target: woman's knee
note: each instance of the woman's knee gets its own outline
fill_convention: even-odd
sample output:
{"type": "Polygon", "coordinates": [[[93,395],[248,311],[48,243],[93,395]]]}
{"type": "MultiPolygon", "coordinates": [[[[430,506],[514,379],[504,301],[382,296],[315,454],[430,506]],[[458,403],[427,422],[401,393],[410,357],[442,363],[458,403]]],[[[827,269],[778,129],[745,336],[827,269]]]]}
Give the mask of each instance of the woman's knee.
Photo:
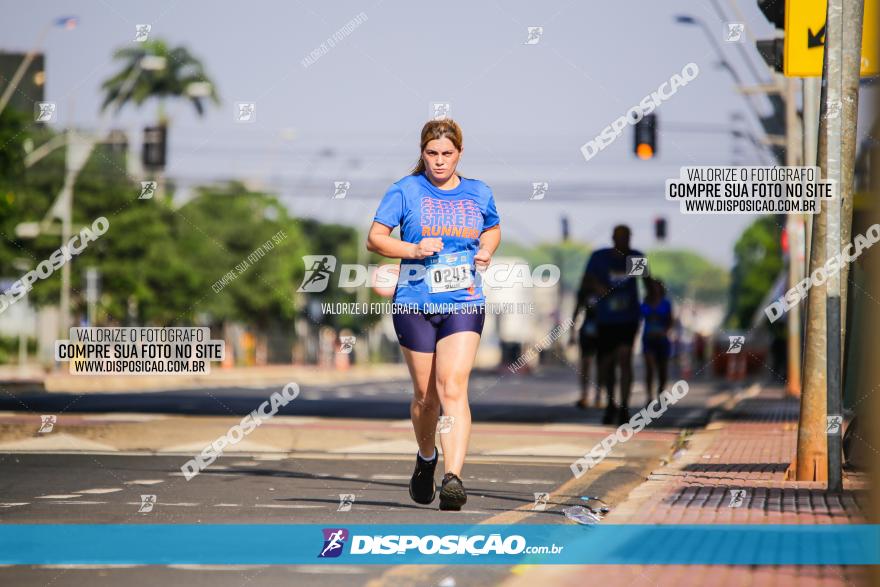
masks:
{"type": "Polygon", "coordinates": [[[420,387],[418,386],[414,388],[414,393],[413,402],[424,409],[439,409],[440,404],[436,389],[432,386],[420,387]]]}
{"type": "Polygon", "coordinates": [[[464,374],[453,373],[445,376],[438,376],[436,380],[436,388],[438,397],[443,399],[454,400],[461,399],[466,393],[468,376],[464,374]]]}

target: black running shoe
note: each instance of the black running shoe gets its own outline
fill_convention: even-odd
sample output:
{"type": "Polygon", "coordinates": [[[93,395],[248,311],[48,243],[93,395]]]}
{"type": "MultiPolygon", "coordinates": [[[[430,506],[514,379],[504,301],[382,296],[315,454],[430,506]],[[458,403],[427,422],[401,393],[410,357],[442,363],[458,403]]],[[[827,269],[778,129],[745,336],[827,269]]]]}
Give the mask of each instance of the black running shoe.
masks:
{"type": "Polygon", "coordinates": [[[603,416],[601,421],[602,425],[609,425],[613,424],[618,416],[618,408],[616,404],[610,403],[606,406],[604,411],[603,416]]]}
{"type": "Polygon", "coordinates": [[[618,410],[617,420],[617,424],[620,425],[626,424],[630,418],[630,414],[628,406],[620,406],[618,410]]]}
{"type": "Polygon", "coordinates": [[[452,473],[446,473],[443,479],[440,494],[440,510],[459,511],[468,499],[461,479],[456,475],[452,473]]]}
{"type": "Polygon", "coordinates": [[[429,504],[435,499],[436,493],[436,485],[434,479],[434,474],[439,455],[435,448],[435,454],[433,459],[429,461],[424,460],[417,452],[417,460],[415,469],[409,484],[409,494],[414,501],[421,504],[429,504]]]}

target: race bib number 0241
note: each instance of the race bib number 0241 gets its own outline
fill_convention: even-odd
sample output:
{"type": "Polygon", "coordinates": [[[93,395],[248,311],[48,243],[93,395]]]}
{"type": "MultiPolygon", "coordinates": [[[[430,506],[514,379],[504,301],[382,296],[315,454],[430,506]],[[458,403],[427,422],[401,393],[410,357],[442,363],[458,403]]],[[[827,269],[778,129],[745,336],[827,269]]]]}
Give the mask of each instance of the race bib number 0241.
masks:
{"type": "Polygon", "coordinates": [[[426,259],[426,274],[430,293],[438,293],[458,290],[468,288],[473,284],[470,257],[467,253],[451,253],[426,259]]]}

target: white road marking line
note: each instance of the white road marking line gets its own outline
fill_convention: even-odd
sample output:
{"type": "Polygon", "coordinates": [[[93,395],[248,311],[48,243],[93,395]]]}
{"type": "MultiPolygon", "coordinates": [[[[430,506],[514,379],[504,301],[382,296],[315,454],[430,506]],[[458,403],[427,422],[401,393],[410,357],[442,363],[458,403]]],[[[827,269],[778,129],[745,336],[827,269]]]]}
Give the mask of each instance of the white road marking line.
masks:
{"type": "Polygon", "coordinates": [[[444,512],[444,514],[473,515],[493,515],[489,512],[476,510],[462,510],[458,511],[450,511],[444,512]]]}
{"type": "Polygon", "coordinates": [[[125,482],[126,485],[152,485],[159,484],[164,482],[164,480],[158,479],[159,480],[153,479],[144,479],[142,480],[134,480],[125,482]]]}
{"type": "MultiPolygon", "coordinates": [[[[156,505],[167,506],[173,506],[192,507],[200,505],[200,503],[192,502],[156,502],[155,506],[156,505]]],[[[142,502],[126,502],[126,505],[142,505],[142,502]]]]}
{"type": "Polygon", "coordinates": [[[298,574],[362,574],[367,571],[364,567],[358,567],[351,565],[340,566],[332,565],[302,565],[294,567],[293,571],[298,574]]]}
{"type": "Polygon", "coordinates": [[[58,501],[46,502],[52,504],[75,505],[88,505],[105,504],[109,502],[104,501],[75,500],[70,500],[68,501],[58,501]]]}
{"type": "Polygon", "coordinates": [[[113,493],[124,490],[121,488],[94,488],[96,489],[79,490],[76,492],[82,494],[102,494],[113,493]]]}
{"type": "Polygon", "coordinates": [[[517,479],[509,482],[512,484],[535,485],[557,485],[554,481],[550,480],[530,479],[517,479]]]}
{"type": "Polygon", "coordinates": [[[231,466],[238,467],[254,467],[259,466],[259,463],[251,461],[239,461],[231,463],[231,466]]]}
{"type": "Polygon", "coordinates": [[[29,451],[38,452],[63,453],[103,451],[101,452],[117,452],[115,447],[63,432],[55,432],[35,438],[27,438],[0,443],[0,449],[4,452],[25,452],[29,451]]]}
{"type": "Polygon", "coordinates": [[[287,454],[259,454],[252,457],[255,461],[279,461],[284,460],[288,458],[287,454]]]}
{"type": "Polygon", "coordinates": [[[79,494],[49,494],[51,495],[37,496],[38,499],[70,499],[82,496],[79,494]]]}
{"type": "Polygon", "coordinates": [[[169,417],[165,415],[159,415],[136,413],[116,412],[118,413],[95,415],[82,416],[83,420],[114,421],[139,421],[144,422],[167,419],[169,417]]]}
{"type": "Polygon", "coordinates": [[[241,504],[227,503],[217,503],[219,504],[214,504],[214,507],[242,507],[242,505],[241,504]]]}
{"type": "Polygon", "coordinates": [[[273,508],[288,509],[307,509],[322,508],[326,506],[318,505],[291,504],[290,504],[257,504],[253,507],[273,508]]]}
{"type": "Polygon", "coordinates": [[[113,569],[119,569],[143,567],[148,565],[136,564],[45,564],[43,565],[35,565],[35,568],[50,569],[90,570],[113,569]]]}
{"type": "Polygon", "coordinates": [[[412,428],[412,424],[411,420],[407,419],[408,420],[400,420],[392,422],[389,427],[392,428],[402,428],[407,429],[412,428]]]}
{"type": "Polygon", "coordinates": [[[411,476],[409,475],[404,475],[382,474],[375,474],[371,476],[370,475],[370,479],[377,480],[410,480],[411,476]]]}
{"type": "Polygon", "coordinates": [[[192,564],[175,564],[173,565],[166,565],[166,567],[178,570],[205,571],[239,571],[263,568],[265,568],[269,565],[214,565],[192,564]]]}
{"type": "Polygon", "coordinates": [[[364,453],[387,454],[414,455],[418,449],[418,445],[414,440],[404,439],[395,439],[391,440],[376,441],[333,449],[326,452],[331,453],[364,453]]]}
{"type": "Polygon", "coordinates": [[[7,508],[21,506],[30,504],[30,502],[8,502],[6,503],[0,503],[0,508],[7,508]]]}
{"type": "Polygon", "coordinates": [[[566,456],[571,456],[576,457],[583,456],[583,447],[575,444],[568,444],[556,443],[550,444],[512,447],[510,448],[486,451],[482,454],[489,456],[566,456]]]}

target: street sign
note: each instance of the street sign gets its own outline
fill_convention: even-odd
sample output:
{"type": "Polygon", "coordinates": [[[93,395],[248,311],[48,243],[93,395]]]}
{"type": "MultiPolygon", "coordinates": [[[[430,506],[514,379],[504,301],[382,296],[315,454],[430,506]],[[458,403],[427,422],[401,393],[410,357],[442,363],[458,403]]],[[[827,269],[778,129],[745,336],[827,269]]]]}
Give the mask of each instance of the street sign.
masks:
{"type": "MultiPolygon", "coordinates": [[[[788,77],[821,77],[822,73],[826,24],[827,0],[786,0],[785,13],[784,58],[784,74],[788,77]]],[[[880,73],[877,57],[878,49],[877,22],[877,0],[864,0],[864,9],[862,43],[861,76],[874,76],[880,73]]]]}

